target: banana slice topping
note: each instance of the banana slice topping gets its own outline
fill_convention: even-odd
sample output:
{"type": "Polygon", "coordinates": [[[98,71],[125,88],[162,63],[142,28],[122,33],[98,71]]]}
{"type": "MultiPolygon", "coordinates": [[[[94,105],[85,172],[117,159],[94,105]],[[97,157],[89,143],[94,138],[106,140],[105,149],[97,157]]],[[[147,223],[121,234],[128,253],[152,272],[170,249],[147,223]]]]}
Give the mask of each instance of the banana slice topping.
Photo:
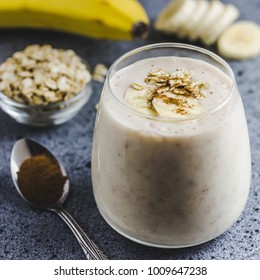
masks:
{"type": "Polygon", "coordinates": [[[132,84],[131,87],[128,88],[124,98],[126,103],[128,104],[128,106],[136,111],[149,115],[153,116],[157,115],[156,111],[154,109],[151,105],[147,97],[149,93],[149,88],[145,88],[140,85],[136,84],[132,84]]]}
{"type": "Polygon", "coordinates": [[[207,88],[205,83],[192,79],[191,74],[185,70],[177,70],[173,73],[169,73],[159,68],[158,70],[149,72],[147,76],[144,80],[144,84],[132,83],[125,95],[124,100],[128,106],[136,111],[152,116],[158,116],[170,118],[182,118],[201,114],[204,110],[202,99],[206,98],[205,88],[207,88]]]}
{"type": "Polygon", "coordinates": [[[158,95],[153,98],[152,103],[154,107],[157,112],[161,117],[174,118],[182,118],[187,116],[188,115],[198,115],[202,113],[203,111],[203,107],[201,102],[196,99],[190,98],[185,97],[180,95],[169,92],[166,92],[163,94],[158,95]]]}

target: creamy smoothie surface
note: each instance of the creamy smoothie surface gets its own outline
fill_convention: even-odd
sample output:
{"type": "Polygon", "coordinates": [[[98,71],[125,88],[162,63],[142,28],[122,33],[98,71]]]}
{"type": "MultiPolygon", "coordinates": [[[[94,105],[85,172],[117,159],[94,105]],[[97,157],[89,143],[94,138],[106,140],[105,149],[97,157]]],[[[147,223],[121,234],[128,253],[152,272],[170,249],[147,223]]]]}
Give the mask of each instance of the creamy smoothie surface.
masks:
{"type": "Polygon", "coordinates": [[[92,177],[94,194],[99,210],[110,225],[118,231],[129,238],[145,244],[163,247],[184,247],[204,242],[221,234],[235,222],[241,213],[246,202],[250,183],[250,152],[246,121],[241,99],[231,79],[224,73],[210,64],[199,60],[181,57],[157,57],[141,60],[120,70],[112,76],[104,88],[95,128],[92,158],[92,177]]]}
{"type": "Polygon", "coordinates": [[[121,70],[111,79],[110,84],[112,90],[116,96],[134,110],[152,116],[157,116],[169,118],[184,118],[188,116],[194,116],[210,110],[222,103],[231,94],[232,86],[232,82],[230,78],[217,68],[206,62],[189,58],[173,57],[156,57],[142,60],[121,70]]]}

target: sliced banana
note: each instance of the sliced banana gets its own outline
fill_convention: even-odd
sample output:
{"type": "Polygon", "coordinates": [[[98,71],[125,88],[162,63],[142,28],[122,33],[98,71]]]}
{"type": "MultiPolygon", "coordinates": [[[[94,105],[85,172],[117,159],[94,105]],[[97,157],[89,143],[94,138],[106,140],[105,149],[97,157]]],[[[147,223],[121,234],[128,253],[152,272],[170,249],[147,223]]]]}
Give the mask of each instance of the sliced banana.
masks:
{"type": "Polygon", "coordinates": [[[193,35],[193,30],[197,28],[202,20],[208,8],[209,4],[210,3],[206,0],[198,0],[193,2],[197,4],[196,5],[192,11],[190,16],[189,17],[185,22],[185,23],[181,29],[181,35],[189,38],[192,39],[193,35]]]}
{"type": "Polygon", "coordinates": [[[147,98],[148,92],[149,94],[149,89],[147,88],[145,88],[137,90],[131,87],[129,87],[126,92],[125,97],[124,95],[124,100],[127,104],[128,106],[134,110],[145,114],[148,115],[154,116],[158,114],[156,112],[153,108],[147,98]]]}
{"type": "Polygon", "coordinates": [[[172,33],[172,29],[171,24],[169,20],[172,14],[174,13],[175,9],[175,4],[174,2],[170,2],[170,4],[165,7],[158,15],[155,21],[155,22],[154,26],[156,30],[165,32],[169,32],[172,33]]]}
{"type": "Polygon", "coordinates": [[[197,99],[189,98],[183,96],[168,92],[164,92],[164,96],[160,96],[153,98],[152,103],[159,116],[163,117],[172,118],[183,118],[189,116],[198,115],[202,113],[203,111],[203,107],[202,103],[198,100],[197,99]]]}
{"type": "Polygon", "coordinates": [[[179,1],[174,1],[172,0],[169,4],[165,6],[163,10],[159,13],[155,21],[155,29],[160,31],[173,33],[173,29],[170,19],[174,13],[175,13],[178,8],[179,4],[179,1]]]}
{"type": "Polygon", "coordinates": [[[256,23],[249,21],[240,21],[235,23],[229,27],[223,32],[218,40],[218,50],[221,55],[227,58],[234,59],[245,59],[255,57],[260,54],[260,27],[256,23]]]}
{"type": "Polygon", "coordinates": [[[159,14],[156,19],[155,24],[155,29],[165,32],[170,33],[178,33],[180,28],[182,27],[185,22],[189,20],[190,15],[192,15],[192,13],[196,5],[196,1],[192,0],[172,0],[159,14]]]}
{"type": "Polygon", "coordinates": [[[217,0],[212,0],[214,1],[209,2],[209,4],[204,16],[198,25],[194,27],[193,31],[192,32],[192,36],[189,37],[193,40],[195,40],[204,36],[204,34],[209,33],[210,33],[210,27],[215,24],[217,24],[217,18],[219,18],[223,12],[225,7],[225,6],[222,2],[217,0]]]}
{"type": "Polygon", "coordinates": [[[182,8],[172,16],[170,20],[175,30],[178,37],[182,38],[186,36],[187,36],[188,29],[192,26],[193,22],[193,20],[195,20],[194,12],[197,8],[197,0],[191,0],[187,1],[182,1],[182,8]]]}
{"type": "Polygon", "coordinates": [[[203,33],[201,37],[202,42],[207,45],[210,45],[216,42],[221,33],[233,22],[236,20],[239,15],[239,11],[238,10],[234,5],[230,4],[229,4],[224,7],[223,13],[213,21],[203,33]]]}

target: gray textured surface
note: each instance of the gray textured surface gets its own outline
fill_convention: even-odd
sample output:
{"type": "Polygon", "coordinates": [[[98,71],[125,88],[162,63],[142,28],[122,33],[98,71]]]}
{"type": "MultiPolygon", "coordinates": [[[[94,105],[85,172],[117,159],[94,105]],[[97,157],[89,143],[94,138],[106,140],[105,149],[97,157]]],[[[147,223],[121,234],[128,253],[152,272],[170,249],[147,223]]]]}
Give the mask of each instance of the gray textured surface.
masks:
{"type": "MultiPolygon", "coordinates": [[[[214,240],[199,246],[183,249],[156,249],[140,245],[126,239],[118,234],[106,224],[98,212],[93,197],[90,174],[91,170],[91,156],[92,136],[95,114],[94,106],[98,101],[103,84],[93,83],[94,93],[89,102],[74,119],[60,126],[41,129],[32,128],[18,124],[0,111],[0,253],[0,259],[86,259],[74,236],[60,218],[53,213],[36,210],[29,207],[20,197],[14,187],[10,175],[9,164],[10,152],[15,141],[22,137],[32,137],[38,140],[52,150],[63,162],[71,180],[71,192],[66,202],[65,207],[83,228],[108,255],[112,259],[260,259],[260,145],[260,127],[259,123],[260,115],[260,56],[256,59],[240,62],[229,62],[235,73],[244,104],[247,116],[251,142],[252,156],[252,186],[246,207],[239,219],[229,230],[214,240]]],[[[149,37],[144,41],[132,42],[116,42],[96,40],[55,32],[21,30],[5,31],[0,30],[0,57],[1,61],[15,51],[24,48],[27,44],[36,43],[49,43],[58,48],[72,48],[81,56],[88,61],[91,67],[101,62],[109,66],[118,56],[131,49],[148,43],[168,41],[179,41],[175,38],[162,35],[151,30],[149,37]]],[[[241,10],[240,19],[252,19],[260,24],[260,0],[230,0],[241,10]]],[[[168,1],[142,0],[152,21],[158,12],[168,1]]]]}

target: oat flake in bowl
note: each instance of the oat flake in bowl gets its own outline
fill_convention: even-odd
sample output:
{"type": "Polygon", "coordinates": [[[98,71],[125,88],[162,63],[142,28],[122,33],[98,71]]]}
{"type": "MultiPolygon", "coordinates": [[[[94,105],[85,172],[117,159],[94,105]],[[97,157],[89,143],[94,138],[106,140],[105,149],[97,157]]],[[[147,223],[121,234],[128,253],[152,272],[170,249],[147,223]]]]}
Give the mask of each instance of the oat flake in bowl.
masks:
{"type": "Polygon", "coordinates": [[[91,94],[91,86],[90,88],[91,75],[86,66],[73,50],[65,50],[52,48],[49,44],[41,46],[36,44],[27,46],[24,50],[14,53],[12,57],[7,58],[0,66],[0,107],[18,122],[38,126],[45,126],[55,124],[60,124],[72,118],[82,107],[88,100],[91,94]]]}

